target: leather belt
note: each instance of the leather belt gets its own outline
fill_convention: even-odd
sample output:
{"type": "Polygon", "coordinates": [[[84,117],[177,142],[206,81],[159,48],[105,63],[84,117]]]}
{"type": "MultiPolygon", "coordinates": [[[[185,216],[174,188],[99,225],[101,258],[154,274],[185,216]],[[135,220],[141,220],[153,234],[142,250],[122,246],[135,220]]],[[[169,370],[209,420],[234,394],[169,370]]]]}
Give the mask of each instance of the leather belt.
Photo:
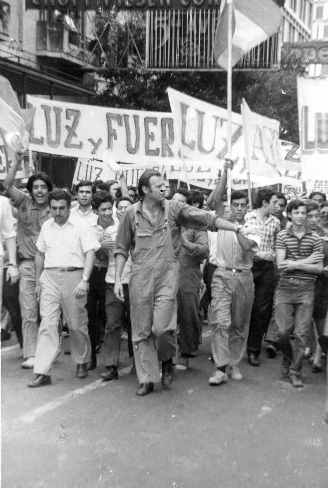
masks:
{"type": "Polygon", "coordinates": [[[52,270],[62,272],[68,272],[79,271],[83,270],[83,268],[77,267],[51,267],[47,268],[44,268],[48,271],[52,270]]]}
{"type": "Polygon", "coordinates": [[[251,270],[244,269],[234,268],[230,267],[218,266],[219,269],[222,269],[227,271],[231,271],[233,273],[241,273],[246,271],[250,271],[251,270]]]}

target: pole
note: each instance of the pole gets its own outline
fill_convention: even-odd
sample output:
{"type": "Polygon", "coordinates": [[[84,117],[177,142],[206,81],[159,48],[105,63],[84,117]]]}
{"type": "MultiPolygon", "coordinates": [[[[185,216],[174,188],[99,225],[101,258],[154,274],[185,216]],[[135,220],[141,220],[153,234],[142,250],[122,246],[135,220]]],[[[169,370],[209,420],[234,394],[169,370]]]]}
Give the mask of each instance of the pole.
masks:
{"type": "Polygon", "coordinates": [[[248,195],[249,205],[250,210],[252,210],[252,191],[251,187],[250,164],[250,160],[251,158],[249,144],[249,137],[246,113],[247,108],[246,107],[246,103],[244,98],[242,101],[241,109],[243,124],[243,132],[244,142],[245,156],[247,172],[248,195]]]}
{"type": "MultiPolygon", "coordinates": [[[[227,0],[228,12],[228,58],[227,81],[227,140],[228,150],[227,159],[232,159],[232,16],[233,12],[232,3],[233,0],[227,0]]],[[[231,203],[231,169],[228,169],[227,178],[227,198],[228,206],[230,209],[231,203]]]]}

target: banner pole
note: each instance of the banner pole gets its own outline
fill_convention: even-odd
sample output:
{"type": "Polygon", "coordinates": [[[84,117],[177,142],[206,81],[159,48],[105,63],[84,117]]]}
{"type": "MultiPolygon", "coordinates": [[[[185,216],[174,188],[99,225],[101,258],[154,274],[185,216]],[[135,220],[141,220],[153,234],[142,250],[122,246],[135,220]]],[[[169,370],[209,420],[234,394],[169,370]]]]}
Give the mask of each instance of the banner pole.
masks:
{"type": "MultiPolygon", "coordinates": [[[[227,159],[232,160],[232,95],[232,12],[232,0],[227,0],[228,10],[228,58],[227,81],[227,140],[228,152],[227,159]]],[[[229,209],[231,205],[231,192],[232,188],[231,175],[231,169],[228,169],[227,178],[227,201],[229,209]]]]}
{"type": "Polygon", "coordinates": [[[251,181],[250,160],[251,158],[249,144],[249,135],[247,125],[247,120],[245,110],[246,110],[245,103],[245,99],[243,98],[242,100],[241,109],[243,125],[243,132],[244,144],[245,154],[247,173],[248,196],[249,204],[249,208],[251,211],[253,207],[252,202],[252,190],[251,181]]]}

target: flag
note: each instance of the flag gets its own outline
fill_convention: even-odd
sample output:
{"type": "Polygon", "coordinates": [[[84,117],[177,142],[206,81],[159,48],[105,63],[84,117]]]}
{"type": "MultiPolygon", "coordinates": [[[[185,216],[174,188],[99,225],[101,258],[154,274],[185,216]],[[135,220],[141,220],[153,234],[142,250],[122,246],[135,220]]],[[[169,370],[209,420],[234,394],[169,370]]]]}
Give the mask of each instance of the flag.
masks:
{"type": "MultiPolygon", "coordinates": [[[[241,58],[254,47],[260,44],[276,32],[278,31],[282,17],[282,11],[273,0],[232,0],[231,9],[232,7],[232,66],[238,63],[241,58]]],[[[216,63],[227,70],[228,68],[228,28],[229,2],[226,0],[215,34],[214,47],[214,54],[216,63]]]]}

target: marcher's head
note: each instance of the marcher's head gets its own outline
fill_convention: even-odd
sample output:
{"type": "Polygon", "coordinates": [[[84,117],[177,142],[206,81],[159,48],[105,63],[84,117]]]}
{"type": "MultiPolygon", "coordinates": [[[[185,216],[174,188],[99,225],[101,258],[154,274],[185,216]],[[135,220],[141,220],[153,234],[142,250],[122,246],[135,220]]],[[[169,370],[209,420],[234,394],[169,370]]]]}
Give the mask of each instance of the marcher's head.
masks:
{"type": "Polygon", "coordinates": [[[96,180],[93,184],[92,187],[92,191],[93,195],[96,195],[100,193],[100,192],[104,192],[108,193],[109,191],[109,186],[104,181],[100,180],[96,180]]]}
{"type": "Polygon", "coordinates": [[[277,204],[274,209],[273,215],[274,215],[280,219],[282,217],[287,205],[287,200],[284,194],[279,192],[277,195],[278,200],[277,204]]]}
{"type": "Polygon", "coordinates": [[[275,213],[279,209],[278,202],[277,192],[267,189],[263,189],[265,190],[259,190],[257,193],[255,201],[255,205],[254,205],[256,209],[263,209],[265,215],[270,215],[275,213]]]}
{"type": "Polygon", "coordinates": [[[60,189],[54,189],[49,195],[49,203],[51,214],[55,221],[58,225],[62,225],[66,222],[69,217],[71,204],[71,195],[67,191],[60,189]]]}
{"type": "Polygon", "coordinates": [[[116,215],[119,221],[120,221],[123,216],[125,213],[128,207],[130,207],[133,203],[131,200],[126,197],[121,197],[116,203],[117,211],[116,215]]]}
{"type": "Polygon", "coordinates": [[[135,202],[137,199],[137,191],[136,187],[132,186],[129,186],[128,188],[128,192],[130,200],[133,202],[135,202]]]}
{"type": "Polygon", "coordinates": [[[171,190],[169,181],[168,180],[164,180],[165,190],[165,199],[170,199],[171,194],[171,190]]]}
{"type": "Polygon", "coordinates": [[[46,174],[42,172],[40,172],[33,175],[28,179],[26,187],[32,198],[38,205],[44,205],[48,202],[48,198],[49,192],[51,192],[53,188],[52,184],[50,180],[46,174]]]}
{"type": "Polygon", "coordinates": [[[287,215],[288,217],[295,226],[304,226],[307,220],[307,207],[305,202],[301,200],[297,199],[290,201],[287,207],[287,215]]]}
{"type": "Polygon", "coordinates": [[[174,194],[172,198],[172,200],[178,201],[182,203],[187,203],[188,196],[189,194],[188,190],[181,188],[179,188],[174,194]]]}
{"type": "Polygon", "coordinates": [[[102,192],[94,196],[92,204],[94,210],[98,216],[99,224],[103,226],[103,227],[107,227],[113,223],[112,217],[113,213],[113,199],[109,193],[102,192]]]}
{"type": "Polygon", "coordinates": [[[120,189],[120,185],[119,185],[118,181],[114,180],[110,180],[107,184],[108,184],[109,192],[113,199],[113,200],[117,200],[118,196],[119,197],[118,193],[120,189]]]}
{"type": "Polygon", "coordinates": [[[307,222],[309,226],[312,230],[317,230],[320,225],[320,210],[319,206],[316,202],[312,201],[308,201],[310,202],[306,204],[307,210],[307,222]]]}
{"type": "Polygon", "coordinates": [[[245,193],[241,191],[232,191],[231,196],[231,217],[233,221],[237,221],[239,223],[243,222],[245,215],[247,212],[248,203],[248,199],[245,193]]]}
{"type": "Polygon", "coordinates": [[[325,227],[327,227],[328,225],[328,202],[326,201],[327,202],[323,202],[320,209],[320,217],[321,225],[325,227]]]}
{"type": "Polygon", "coordinates": [[[79,206],[83,208],[87,208],[91,205],[92,197],[92,191],[93,185],[91,181],[80,181],[76,186],[76,191],[77,199],[79,206]]]}
{"type": "Polygon", "coordinates": [[[191,190],[193,191],[190,191],[188,196],[187,201],[188,204],[197,208],[202,208],[204,201],[204,196],[201,192],[196,190],[191,190]]]}
{"type": "Polygon", "coordinates": [[[312,200],[320,205],[324,202],[326,201],[326,195],[323,193],[319,191],[314,191],[310,194],[309,199],[312,200]]]}
{"type": "Polygon", "coordinates": [[[138,183],[138,192],[142,200],[146,198],[158,202],[162,202],[165,198],[165,186],[163,178],[160,173],[153,170],[146,170],[141,176],[138,183]]]}

